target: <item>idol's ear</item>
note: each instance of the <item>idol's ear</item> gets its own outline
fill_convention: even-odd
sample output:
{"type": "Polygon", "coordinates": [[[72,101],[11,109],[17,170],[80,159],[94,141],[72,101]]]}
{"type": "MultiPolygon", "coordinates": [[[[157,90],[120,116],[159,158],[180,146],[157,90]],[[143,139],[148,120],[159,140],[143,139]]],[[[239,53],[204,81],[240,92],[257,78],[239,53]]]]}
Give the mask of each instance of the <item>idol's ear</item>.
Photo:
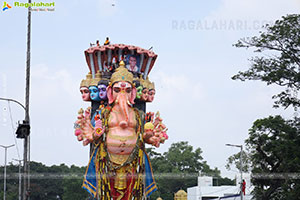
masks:
{"type": "Polygon", "coordinates": [[[112,87],[110,86],[109,85],[106,89],[107,93],[108,103],[111,104],[114,102],[112,91],[112,87]]]}
{"type": "Polygon", "coordinates": [[[134,100],[136,96],[136,88],[134,87],[133,86],[130,99],[130,103],[133,104],[135,103],[134,100]]]}

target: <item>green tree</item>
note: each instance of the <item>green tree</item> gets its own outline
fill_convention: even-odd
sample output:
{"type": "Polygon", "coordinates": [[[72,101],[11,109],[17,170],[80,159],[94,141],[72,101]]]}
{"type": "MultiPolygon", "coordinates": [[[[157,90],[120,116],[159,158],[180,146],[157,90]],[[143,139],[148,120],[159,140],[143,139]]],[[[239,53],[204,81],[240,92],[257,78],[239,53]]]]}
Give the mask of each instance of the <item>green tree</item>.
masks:
{"type": "MultiPolygon", "coordinates": [[[[252,127],[249,131],[249,137],[245,140],[249,153],[249,161],[251,165],[252,179],[252,183],[255,187],[253,193],[256,199],[268,200],[287,199],[299,199],[300,191],[300,180],[294,175],[300,173],[300,153],[299,149],[300,141],[300,124],[298,119],[294,120],[285,120],[280,116],[271,116],[267,118],[257,120],[254,122],[252,127]]],[[[235,161],[240,159],[237,157],[233,157],[235,161]]]]}
{"type": "Polygon", "coordinates": [[[232,165],[236,167],[240,172],[241,168],[241,158],[242,160],[242,171],[246,173],[250,171],[251,170],[250,153],[244,150],[242,152],[242,159],[241,156],[241,152],[235,154],[231,156],[227,159],[227,163],[225,167],[229,170],[230,170],[232,165]]]}
{"type": "Polygon", "coordinates": [[[232,79],[245,81],[246,80],[259,80],[265,82],[269,85],[273,84],[282,86],[283,90],[279,93],[274,95],[273,100],[275,98],[274,107],[278,107],[281,106],[285,108],[291,106],[297,109],[300,105],[300,100],[298,97],[298,91],[300,88],[300,32],[299,34],[300,26],[300,15],[298,14],[284,16],[281,20],[277,20],[274,25],[265,25],[265,31],[260,33],[260,35],[249,38],[244,38],[239,41],[233,46],[247,48],[254,48],[254,51],[259,53],[260,56],[253,57],[251,60],[251,65],[250,69],[244,72],[240,72],[236,75],[232,77],[232,79]]]}
{"type": "Polygon", "coordinates": [[[30,199],[35,200],[40,199],[44,199],[55,200],[60,198],[61,199],[63,193],[62,184],[62,179],[61,177],[65,172],[68,168],[66,165],[62,164],[59,166],[55,166],[55,165],[48,167],[41,163],[35,162],[31,162],[30,165],[31,173],[33,177],[31,180],[31,188],[30,199]]]}
{"type": "Polygon", "coordinates": [[[199,148],[194,150],[192,146],[187,144],[189,142],[180,142],[172,144],[168,151],[162,154],[156,152],[152,149],[147,149],[148,154],[150,158],[155,178],[158,188],[158,190],[151,195],[151,199],[155,199],[160,196],[164,199],[170,199],[170,200],[174,198],[174,193],[181,189],[187,190],[188,186],[189,187],[197,186],[197,178],[200,174],[212,176],[214,177],[214,183],[219,185],[224,184],[234,184],[233,180],[221,178],[220,172],[217,168],[211,169],[207,163],[203,159],[201,155],[203,151],[199,148]]]}
{"type": "Polygon", "coordinates": [[[256,120],[249,132],[249,138],[245,141],[251,151],[252,173],[262,175],[274,174],[275,176],[263,178],[254,176],[253,183],[255,186],[254,193],[257,198],[265,200],[278,199],[298,199],[300,194],[299,187],[300,189],[300,181],[287,176],[292,173],[300,173],[300,157],[299,146],[300,142],[299,127],[300,124],[294,123],[297,121],[291,120],[286,121],[280,116],[271,117],[271,116],[267,118],[256,120]]]}
{"type": "MultiPolygon", "coordinates": [[[[18,199],[18,166],[16,166],[11,163],[9,163],[6,167],[6,171],[7,175],[6,180],[6,199],[10,200],[17,199],[18,199]]],[[[0,184],[0,198],[4,197],[3,196],[4,178],[3,174],[4,172],[4,167],[1,167],[0,174],[0,176],[2,176],[0,184]]]]}
{"type": "MultiPolygon", "coordinates": [[[[86,199],[90,196],[85,190],[81,188],[84,172],[85,174],[85,167],[77,167],[73,165],[69,167],[63,164],[60,165],[46,166],[44,164],[36,162],[30,162],[31,186],[30,199],[33,200],[47,199],[52,200],[62,199],[67,200],[71,199],[74,200],[79,200],[86,199]]],[[[7,200],[13,200],[18,199],[18,166],[11,164],[7,166],[7,190],[6,194],[7,200]]],[[[5,167],[0,167],[0,173],[3,173],[3,168],[5,167]]],[[[0,187],[3,188],[3,181],[0,182],[0,187]]],[[[3,189],[0,193],[3,197],[3,189]]]]}
{"type": "Polygon", "coordinates": [[[83,176],[85,172],[86,168],[85,167],[81,167],[81,168],[74,165],[73,164],[70,168],[70,174],[71,175],[64,177],[63,182],[63,200],[80,200],[87,199],[89,196],[88,192],[84,190],[81,188],[83,181],[83,176]]]}
{"type": "MultiPolygon", "coordinates": [[[[299,117],[288,121],[279,116],[256,120],[249,132],[249,138],[245,141],[249,152],[247,157],[251,165],[251,171],[254,175],[252,181],[255,187],[254,194],[257,199],[299,199],[300,192],[299,180],[289,174],[292,173],[299,173],[300,157],[298,148],[300,143],[299,128],[299,117]],[[271,172],[272,176],[267,177],[271,172]]],[[[258,35],[250,38],[244,38],[238,41],[234,46],[245,48],[254,48],[254,51],[260,55],[251,59],[251,66],[246,72],[240,72],[231,78],[235,80],[259,80],[264,82],[268,85],[277,85],[282,88],[281,92],[273,96],[275,108],[281,107],[286,108],[290,106],[297,110],[300,106],[300,99],[297,92],[300,88],[300,15],[294,14],[283,17],[272,25],[265,25],[265,30],[258,35]]],[[[239,155],[235,154],[229,158],[229,164],[237,161],[239,155]]]]}

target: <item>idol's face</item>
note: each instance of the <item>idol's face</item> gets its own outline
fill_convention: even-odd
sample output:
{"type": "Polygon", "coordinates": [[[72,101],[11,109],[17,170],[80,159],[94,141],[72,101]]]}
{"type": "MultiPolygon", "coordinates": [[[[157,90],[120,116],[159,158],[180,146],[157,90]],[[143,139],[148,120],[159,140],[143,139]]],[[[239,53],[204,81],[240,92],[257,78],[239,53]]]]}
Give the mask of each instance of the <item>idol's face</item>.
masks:
{"type": "Polygon", "coordinates": [[[133,103],[134,105],[134,100],[136,96],[136,88],[132,86],[132,84],[128,82],[124,81],[120,81],[120,82],[113,83],[113,84],[111,87],[110,84],[107,88],[107,93],[108,103],[110,104],[114,103],[119,104],[124,110],[126,105],[132,106],[133,103]]]}
{"type": "Polygon", "coordinates": [[[90,97],[90,92],[88,88],[89,87],[81,87],[80,90],[82,97],[83,101],[90,101],[91,100],[90,97]]]}
{"type": "Polygon", "coordinates": [[[98,87],[96,86],[90,86],[89,89],[90,92],[90,96],[91,100],[96,101],[100,101],[99,92],[98,87]]]}
{"type": "Polygon", "coordinates": [[[98,84],[99,96],[101,100],[106,100],[107,98],[107,91],[106,90],[107,86],[103,84],[100,84],[99,86],[98,84]]]}
{"type": "Polygon", "coordinates": [[[152,89],[148,91],[148,97],[147,101],[150,102],[152,102],[154,100],[155,94],[155,89],[152,89]]]}
{"type": "Polygon", "coordinates": [[[148,97],[148,89],[147,88],[143,88],[142,93],[141,100],[143,101],[147,101],[148,97]]]}
{"type": "Polygon", "coordinates": [[[118,99],[118,96],[125,96],[122,98],[126,98],[126,101],[130,100],[131,98],[132,87],[130,83],[123,81],[119,82],[118,82],[113,85],[113,99],[118,99]]]}
{"type": "Polygon", "coordinates": [[[138,86],[140,87],[137,87],[137,91],[136,98],[139,99],[141,98],[142,94],[143,87],[142,86],[138,86]]]}

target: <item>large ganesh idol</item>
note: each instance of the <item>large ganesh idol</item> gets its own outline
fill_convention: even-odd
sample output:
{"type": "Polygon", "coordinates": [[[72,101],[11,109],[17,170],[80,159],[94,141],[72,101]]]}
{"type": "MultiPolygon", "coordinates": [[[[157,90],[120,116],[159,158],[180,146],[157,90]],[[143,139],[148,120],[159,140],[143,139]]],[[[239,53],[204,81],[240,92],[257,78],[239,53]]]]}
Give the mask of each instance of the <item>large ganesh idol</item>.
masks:
{"type": "MultiPolygon", "coordinates": [[[[84,145],[91,144],[92,149],[91,156],[84,180],[83,187],[92,194],[93,198],[107,200],[127,200],[132,199],[139,200],[148,197],[156,188],[149,159],[145,151],[145,143],[158,147],[169,137],[166,134],[166,128],[157,112],[154,118],[154,113],[150,112],[145,115],[145,110],[135,107],[137,90],[134,82],[134,78],[149,72],[149,70],[143,70],[138,66],[139,72],[134,72],[130,71],[125,67],[126,57],[122,55],[119,62],[110,74],[109,83],[106,89],[106,94],[108,102],[106,107],[100,106],[97,112],[93,113],[91,107],[85,110],[81,109],[78,114],[77,120],[75,124],[75,134],[80,142],[82,140],[84,145]]],[[[108,75],[103,70],[103,79],[107,80],[108,75]]],[[[111,53],[109,48],[105,55],[111,53]]],[[[110,63],[106,60],[102,59],[103,62],[110,63]]],[[[97,70],[91,70],[92,74],[97,70]]],[[[99,81],[99,87],[103,82],[99,81]]],[[[103,90],[102,86],[97,89],[103,90]]],[[[97,73],[102,70],[99,68],[97,73]]],[[[121,51],[114,51],[119,53],[121,51]]]]}

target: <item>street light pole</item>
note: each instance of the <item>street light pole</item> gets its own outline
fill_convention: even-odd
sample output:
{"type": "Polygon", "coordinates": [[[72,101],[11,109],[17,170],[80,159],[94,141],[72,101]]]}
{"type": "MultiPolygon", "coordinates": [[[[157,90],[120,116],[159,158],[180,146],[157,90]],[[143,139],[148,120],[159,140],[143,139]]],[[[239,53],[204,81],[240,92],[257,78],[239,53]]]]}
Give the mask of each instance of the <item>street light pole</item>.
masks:
{"type": "MultiPolygon", "coordinates": [[[[26,78],[25,99],[25,106],[24,106],[20,103],[17,101],[10,99],[1,98],[0,100],[4,100],[13,101],[17,103],[22,106],[25,110],[25,120],[24,120],[26,124],[30,125],[29,110],[29,99],[30,79],[30,59],[31,29],[31,6],[29,6],[28,9],[28,13],[27,34],[27,41],[26,62],[26,78]]],[[[24,174],[23,193],[23,200],[29,200],[30,198],[30,164],[29,166],[30,158],[30,140],[29,131],[28,134],[24,138],[24,153],[23,151],[24,166],[23,171],[24,169],[24,174]]],[[[31,5],[31,0],[28,0],[28,4],[31,5]]]]}
{"type": "Polygon", "coordinates": [[[19,162],[19,200],[23,200],[22,199],[21,195],[22,197],[21,192],[21,181],[22,183],[21,178],[21,167],[22,163],[21,165],[22,161],[23,160],[13,159],[14,160],[19,162]]]}
{"type": "Polygon", "coordinates": [[[7,146],[1,145],[0,146],[1,148],[2,146],[5,150],[5,158],[4,173],[4,191],[3,200],[6,200],[6,170],[7,156],[7,149],[14,146],[14,144],[12,145],[7,146]]]}
{"type": "MultiPolygon", "coordinates": [[[[29,117],[27,113],[27,109],[26,108],[23,104],[16,100],[8,98],[4,98],[0,97],[0,100],[11,102],[9,101],[14,102],[21,106],[25,111],[25,122],[27,118],[28,120],[29,118],[29,117]]],[[[19,171],[19,200],[21,200],[21,174],[19,171]]],[[[27,157],[22,158],[24,159],[24,169],[27,162],[27,157]]],[[[24,149],[24,157],[25,155],[26,150],[27,152],[27,147],[25,148],[24,149]]],[[[27,145],[27,141],[24,141],[24,148],[26,143],[27,145]]],[[[24,193],[24,200],[25,198],[25,191],[24,193]]],[[[20,171],[21,167],[21,165],[19,168],[20,171]]],[[[26,181],[24,177],[24,182],[26,181]]],[[[19,162],[22,160],[18,160],[19,162]]],[[[24,183],[24,187],[25,189],[25,185],[24,183]]],[[[26,175],[25,172],[24,174],[26,175]]],[[[27,156],[27,153],[26,154],[27,156]]]]}
{"type": "Polygon", "coordinates": [[[225,144],[227,145],[225,146],[228,146],[237,147],[241,149],[240,152],[240,174],[241,178],[240,187],[240,194],[241,200],[243,200],[243,193],[242,189],[243,185],[242,187],[243,177],[242,170],[243,164],[242,159],[243,145],[225,144]]]}
{"type": "Polygon", "coordinates": [[[0,100],[10,101],[14,102],[18,104],[25,110],[26,110],[25,106],[18,101],[13,99],[8,98],[4,98],[0,97],[0,100]]]}
{"type": "MultiPolygon", "coordinates": [[[[28,13],[27,34],[27,42],[26,63],[26,79],[25,108],[25,121],[29,123],[30,125],[29,110],[29,99],[30,79],[30,59],[31,29],[31,6],[29,6],[28,9],[28,13]]],[[[26,200],[30,199],[30,175],[29,177],[30,167],[29,163],[30,161],[30,138],[29,133],[24,139],[24,173],[27,178],[27,181],[24,177],[24,182],[23,199],[26,200]]],[[[28,0],[28,4],[31,5],[31,0],[28,0]]]]}

